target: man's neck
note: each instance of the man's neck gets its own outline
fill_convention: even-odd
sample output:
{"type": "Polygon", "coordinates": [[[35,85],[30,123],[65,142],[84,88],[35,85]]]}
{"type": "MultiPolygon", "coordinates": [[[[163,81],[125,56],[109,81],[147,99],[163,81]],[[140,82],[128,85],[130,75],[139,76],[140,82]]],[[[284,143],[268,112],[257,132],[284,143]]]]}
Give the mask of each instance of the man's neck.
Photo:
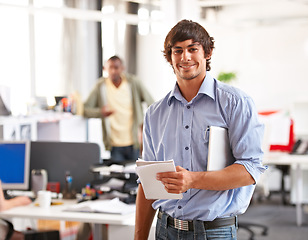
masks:
{"type": "Polygon", "coordinates": [[[189,102],[196,96],[203,82],[204,78],[201,79],[203,80],[198,79],[186,80],[180,80],[178,79],[177,83],[181,92],[182,96],[189,102]]]}
{"type": "Polygon", "coordinates": [[[117,88],[121,85],[122,81],[121,77],[120,77],[116,79],[111,79],[113,84],[115,84],[113,85],[117,88]]]}

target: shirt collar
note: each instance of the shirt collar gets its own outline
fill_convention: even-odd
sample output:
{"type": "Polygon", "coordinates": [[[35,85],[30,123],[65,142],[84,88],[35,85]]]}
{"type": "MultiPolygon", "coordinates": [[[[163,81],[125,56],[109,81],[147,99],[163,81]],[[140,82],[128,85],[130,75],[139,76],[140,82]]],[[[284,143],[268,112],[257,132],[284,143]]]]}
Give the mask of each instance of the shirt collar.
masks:
{"type": "Polygon", "coordinates": [[[171,103],[171,100],[174,98],[178,100],[178,101],[182,101],[184,100],[183,96],[182,96],[179,88],[177,83],[176,83],[173,89],[170,93],[169,98],[168,96],[168,100],[167,102],[170,107],[171,103]]]}
{"type": "MultiPolygon", "coordinates": [[[[208,96],[215,100],[215,89],[214,91],[215,86],[215,82],[213,77],[207,71],[206,76],[197,94],[197,96],[201,94],[207,95],[208,96]]],[[[181,93],[177,83],[176,82],[175,86],[172,91],[171,91],[167,101],[169,106],[171,105],[171,100],[174,98],[182,102],[184,99],[181,93]]]]}
{"type": "Polygon", "coordinates": [[[199,90],[197,95],[202,94],[204,94],[210,97],[214,100],[215,100],[215,81],[213,77],[207,71],[206,76],[199,90]]]}

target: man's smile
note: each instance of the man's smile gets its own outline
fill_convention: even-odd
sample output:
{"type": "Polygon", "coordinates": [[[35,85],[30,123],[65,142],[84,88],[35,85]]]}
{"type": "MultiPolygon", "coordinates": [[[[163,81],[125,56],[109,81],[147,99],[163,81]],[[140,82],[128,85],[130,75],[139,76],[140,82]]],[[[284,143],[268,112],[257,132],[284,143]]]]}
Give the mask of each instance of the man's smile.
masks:
{"type": "Polygon", "coordinates": [[[185,70],[188,70],[194,67],[196,64],[179,64],[179,67],[185,70]]]}

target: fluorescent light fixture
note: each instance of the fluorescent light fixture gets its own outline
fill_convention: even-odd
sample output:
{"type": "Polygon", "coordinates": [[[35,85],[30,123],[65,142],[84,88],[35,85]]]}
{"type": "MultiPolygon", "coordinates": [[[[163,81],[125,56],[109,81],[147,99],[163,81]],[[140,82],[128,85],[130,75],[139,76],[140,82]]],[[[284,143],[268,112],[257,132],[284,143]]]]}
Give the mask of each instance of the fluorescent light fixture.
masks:
{"type": "Polygon", "coordinates": [[[103,14],[107,14],[114,13],[115,10],[114,7],[115,6],[109,5],[107,6],[102,7],[102,12],[103,14]]]}
{"type": "Polygon", "coordinates": [[[138,16],[139,18],[144,20],[149,18],[149,11],[145,8],[140,8],[138,11],[138,16]]]}

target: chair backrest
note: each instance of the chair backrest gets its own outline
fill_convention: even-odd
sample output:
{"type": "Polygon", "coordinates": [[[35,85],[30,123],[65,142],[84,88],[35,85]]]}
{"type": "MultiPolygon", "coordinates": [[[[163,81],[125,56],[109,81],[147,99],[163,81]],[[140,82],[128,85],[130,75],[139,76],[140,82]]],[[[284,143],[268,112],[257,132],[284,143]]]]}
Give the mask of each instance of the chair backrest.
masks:
{"type": "Polygon", "coordinates": [[[4,219],[0,219],[0,239],[2,239],[6,240],[10,239],[13,234],[14,230],[13,224],[10,222],[4,219]]]}

